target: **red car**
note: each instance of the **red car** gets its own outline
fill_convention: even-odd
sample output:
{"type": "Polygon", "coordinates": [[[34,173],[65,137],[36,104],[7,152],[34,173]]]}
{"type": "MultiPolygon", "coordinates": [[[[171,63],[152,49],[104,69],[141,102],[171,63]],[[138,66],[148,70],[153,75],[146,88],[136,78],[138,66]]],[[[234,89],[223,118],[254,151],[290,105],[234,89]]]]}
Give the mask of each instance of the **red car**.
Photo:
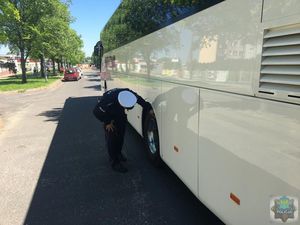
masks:
{"type": "Polygon", "coordinates": [[[74,68],[69,68],[65,70],[64,75],[64,81],[72,80],[76,80],[78,81],[81,77],[80,73],[74,68]]]}

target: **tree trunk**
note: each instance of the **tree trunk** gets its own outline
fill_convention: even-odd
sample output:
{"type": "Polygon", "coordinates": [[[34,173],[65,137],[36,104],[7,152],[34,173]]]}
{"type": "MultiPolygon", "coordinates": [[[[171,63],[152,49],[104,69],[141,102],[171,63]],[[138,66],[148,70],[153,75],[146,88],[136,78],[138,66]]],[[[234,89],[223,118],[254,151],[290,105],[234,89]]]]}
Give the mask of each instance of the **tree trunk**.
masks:
{"type": "Polygon", "coordinates": [[[60,72],[60,66],[61,68],[59,60],[57,60],[57,69],[59,74],[60,72]]]}
{"type": "Polygon", "coordinates": [[[60,59],[57,60],[60,62],[60,67],[63,67],[63,58],[61,56],[60,59]]]}
{"type": "Polygon", "coordinates": [[[52,63],[53,71],[53,75],[56,75],[55,60],[54,57],[53,59],[52,57],[52,63]]]}
{"type": "Polygon", "coordinates": [[[44,62],[45,64],[44,60],[44,56],[42,54],[40,57],[41,72],[41,77],[45,77],[45,73],[44,62]]]}
{"type": "Polygon", "coordinates": [[[22,78],[22,83],[27,83],[26,70],[25,54],[25,50],[24,49],[20,49],[21,55],[21,62],[22,78]]]}

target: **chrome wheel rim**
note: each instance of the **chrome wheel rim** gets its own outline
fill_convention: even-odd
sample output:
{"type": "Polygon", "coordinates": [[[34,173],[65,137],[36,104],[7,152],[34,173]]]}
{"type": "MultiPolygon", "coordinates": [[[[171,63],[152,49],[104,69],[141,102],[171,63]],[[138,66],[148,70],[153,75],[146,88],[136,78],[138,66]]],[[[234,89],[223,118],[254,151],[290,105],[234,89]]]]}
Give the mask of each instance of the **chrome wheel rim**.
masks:
{"type": "Polygon", "coordinates": [[[153,132],[148,132],[148,142],[149,148],[152,154],[155,154],[157,150],[155,145],[154,136],[153,132]]]}
{"type": "Polygon", "coordinates": [[[157,134],[156,121],[152,119],[152,120],[149,121],[149,123],[147,135],[148,145],[151,153],[154,154],[157,152],[157,142],[156,138],[157,134]]]}

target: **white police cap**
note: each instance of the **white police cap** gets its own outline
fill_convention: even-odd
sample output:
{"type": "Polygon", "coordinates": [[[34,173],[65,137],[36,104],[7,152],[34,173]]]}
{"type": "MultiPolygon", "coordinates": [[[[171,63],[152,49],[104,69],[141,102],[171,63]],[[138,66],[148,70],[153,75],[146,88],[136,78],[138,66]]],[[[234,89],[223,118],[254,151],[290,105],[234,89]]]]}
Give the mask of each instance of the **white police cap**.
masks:
{"type": "Polygon", "coordinates": [[[125,108],[131,108],[136,104],[137,100],[136,96],[131,92],[129,91],[121,91],[118,95],[118,100],[121,106],[125,108]]]}

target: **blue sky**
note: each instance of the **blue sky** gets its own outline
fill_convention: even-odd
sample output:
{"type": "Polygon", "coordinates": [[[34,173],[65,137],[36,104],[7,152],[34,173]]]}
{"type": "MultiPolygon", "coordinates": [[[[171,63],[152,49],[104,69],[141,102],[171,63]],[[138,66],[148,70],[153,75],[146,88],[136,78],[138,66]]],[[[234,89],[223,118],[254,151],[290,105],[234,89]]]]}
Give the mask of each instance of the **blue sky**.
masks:
{"type": "Polygon", "coordinates": [[[70,9],[72,16],[76,18],[76,21],[70,26],[77,31],[77,33],[81,35],[84,42],[84,51],[86,54],[86,56],[91,56],[93,51],[94,46],[100,37],[100,32],[103,28],[108,20],[119,5],[122,0],[72,0],[72,4],[70,9]]]}
{"type": "MultiPolygon", "coordinates": [[[[94,46],[100,37],[100,32],[103,28],[108,20],[111,16],[122,0],[72,0],[72,4],[70,8],[71,15],[76,18],[75,22],[71,24],[71,27],[76,30],[78,34],[80,34],[84,43],[84,51],[87,56],[91,56],[93,51],[94,46]]],[[[9,50],[5,47],[0,45],[0,54],[6,54],[9,50]]]]}

